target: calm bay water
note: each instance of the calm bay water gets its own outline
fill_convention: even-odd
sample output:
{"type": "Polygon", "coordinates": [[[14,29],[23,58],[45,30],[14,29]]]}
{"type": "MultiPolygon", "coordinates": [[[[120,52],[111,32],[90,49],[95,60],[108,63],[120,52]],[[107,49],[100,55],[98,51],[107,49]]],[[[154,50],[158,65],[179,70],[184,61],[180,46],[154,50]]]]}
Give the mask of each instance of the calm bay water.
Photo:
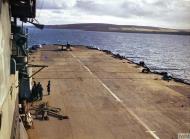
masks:
{"type": "Polygon", "coordinates": [[[70,44],[85,45],[108,50],[112,51],[114,53],[122,55],[128,57],[135,62],[144,61],[150,69],[161,69],[159,68],[170,69],[166,71],[175,77],[184,79],[190,82],[190,36],[176,35],[154,34],[125,33],[103,32],[98,32],[75,30],[51,29],[47,29],[41,30],[30,28],[29,31],[29,46],[36,44],[40,44],[44,43],[47,44],[60,43],[64,43],[64,44],[68,41],[70,44]],[[173,69],[179,69],[177,70],[171,70],[173,69]]]}

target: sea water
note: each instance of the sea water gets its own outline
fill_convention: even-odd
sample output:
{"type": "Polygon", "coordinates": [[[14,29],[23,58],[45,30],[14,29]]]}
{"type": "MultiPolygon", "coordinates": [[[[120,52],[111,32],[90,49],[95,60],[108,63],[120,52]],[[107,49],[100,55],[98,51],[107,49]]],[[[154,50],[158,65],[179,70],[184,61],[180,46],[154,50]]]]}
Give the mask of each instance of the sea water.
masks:
{"type": "Polygon", "coordinates": [[[144,61],[147,66],[154,70],[159,72],[163,69],[174,77],[183,79],[190,83],[190,36],[180,35],[153,34],[133,33],[104,32],[86,31],[79,30],[59,29],[46,29],[42,30],[31,28],[29,28],[29,46],[36,44],[52,44],[56,43],[65,44],[68,42],[71,44],[91,46],[92,47],[108,50],[112,51],[113,53],[122,55],[127,57],[131,60],[135,62],[144,61]]]}

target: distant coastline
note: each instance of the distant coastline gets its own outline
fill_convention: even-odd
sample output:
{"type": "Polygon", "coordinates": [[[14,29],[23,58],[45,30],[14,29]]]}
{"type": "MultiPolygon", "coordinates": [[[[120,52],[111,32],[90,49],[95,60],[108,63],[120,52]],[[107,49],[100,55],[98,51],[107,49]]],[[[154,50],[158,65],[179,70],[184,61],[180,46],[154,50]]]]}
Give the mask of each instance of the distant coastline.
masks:
{"type": "Polygon", "coordinates": [[[75,24],[57,25],[45,25],[45,28],[56,29],[77,29],[87,31],[92,31],[109,32],[113,32],[130,33],[138,33],[155,34],[162,34],[179,35],[190,35],[190,29],[184,30],[186,29],[174,29],[164,28],[156,27],[144,26],[126,25],[117,25],[111,24],[93,23],[85,23],[81,24],[75,24]]]}

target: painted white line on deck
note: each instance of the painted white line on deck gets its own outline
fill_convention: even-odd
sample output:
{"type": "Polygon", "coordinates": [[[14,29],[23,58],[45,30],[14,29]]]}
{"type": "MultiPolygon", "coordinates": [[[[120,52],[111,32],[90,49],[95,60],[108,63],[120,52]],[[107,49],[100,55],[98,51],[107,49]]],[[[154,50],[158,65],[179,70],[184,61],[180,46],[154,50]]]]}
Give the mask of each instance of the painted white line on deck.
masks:
{"type": "Polygon", "coordinates": [[[157,132],[152,130],[148,127],[149,126],[145,124],[136,114],[123,103],[121,99],[106,86],[96,75],[92,73],[92,72],[88,67],[84,65],[84,63],[71,52],[69,53],[85,68],[90,74],[96,78],[109,93],[119,102],[120,102],[123,107],[139,122],[147,131],[146,132],[150,134],[155,139],[161,139],[154,133],[157,132]]]}
{"type": "Polygon", "coordinates": [[[72,52],[70,52],[73,57],[76,58],[76,59],[86,70],[100,82],[100,85],[101,83],[103,87],[114,97],[117,101],[122,102],[120,98],[119,98],[106,86],[96,75],[92,73],[90,69],[82,63],[82,61],[78,59],[75,55],[72,54],[72,52]]]}
{"type": "Polygon", "coordinates": [[[148,132],[157,132],[155,131],[145,131],[148,132]]]}

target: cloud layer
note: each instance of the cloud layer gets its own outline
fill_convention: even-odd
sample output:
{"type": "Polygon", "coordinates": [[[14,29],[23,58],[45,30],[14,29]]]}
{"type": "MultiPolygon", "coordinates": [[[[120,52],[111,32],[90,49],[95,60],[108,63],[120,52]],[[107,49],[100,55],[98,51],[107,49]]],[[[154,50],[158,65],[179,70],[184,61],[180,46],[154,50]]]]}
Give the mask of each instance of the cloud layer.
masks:
{"type": "Polygon", "coordinates": [[[48,24],[58,24],[81,23],[102,23],[125,24],[130,24],[148,26],[155,26],[175,28],[190,28],[190,0],[131,0],[114,0],[110,1],[104,0],[62,0],[57,1],[55,0],[39,0],[37,4],[37,18],[41,23],[48,24]]]}

